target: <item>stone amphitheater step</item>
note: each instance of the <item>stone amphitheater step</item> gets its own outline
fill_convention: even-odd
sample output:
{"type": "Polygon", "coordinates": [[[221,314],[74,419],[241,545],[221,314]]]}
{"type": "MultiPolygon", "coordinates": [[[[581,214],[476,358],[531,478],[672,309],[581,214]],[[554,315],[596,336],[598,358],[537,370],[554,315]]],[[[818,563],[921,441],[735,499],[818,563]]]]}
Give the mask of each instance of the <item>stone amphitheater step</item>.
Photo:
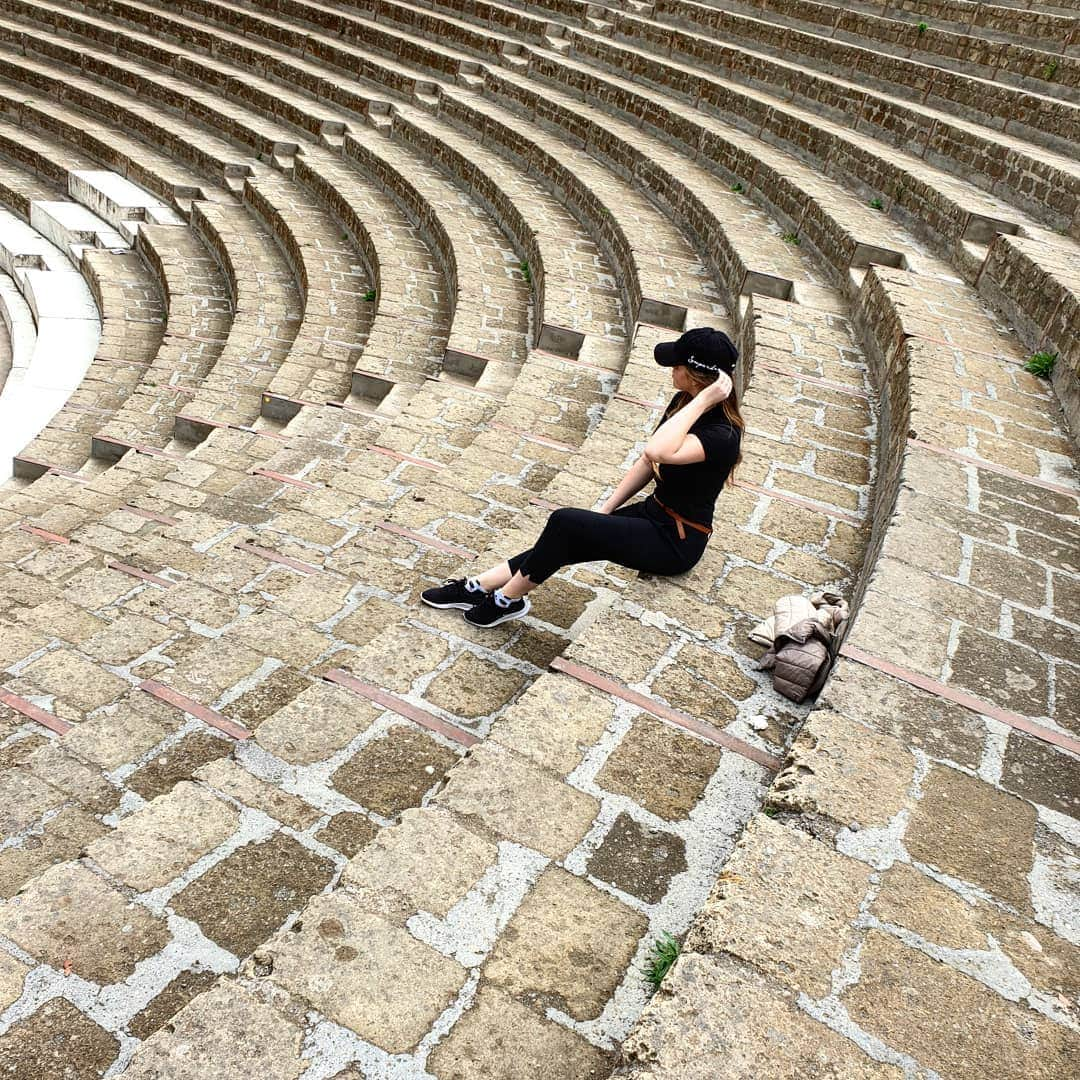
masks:
{"type": "Polygon", "coordinates": [[[768,1069],[792,1076],[807,1060],[854,1075],[898,1075],[900,1066],[957,1076],[992,1053],[995,1076],[1065,1075],[1078,1047],[1066,971],[1077,964],[1077,926],[1060,912],[1075,907],[1075,884],[1066,883],[1062,868],[1074,856],[1080,748],[1075,731],[1077,667],[1075,531],[1080,509],[1080,479],[1050,391],[1018,367],[1015,342],[962,285],[946,292],[906,273],[874,267],[857,305],[860,326],[877,347],[875,363],[883,405],[874,548],[881,548],[841,658],[767,798],[768,818],[753,820],[683,947],[666,992],[654,999],[624,1046],[623,1076],[663,1080],[686,1077],[706,1045],[739,1062],[731,1077],[768,1069]],[[889,990],[899,970],[906,985],[928,1003],[948,1000],[979,1019],[958,1038],[954,1025],[928,1013],[916,1015],[889,990]],[[991,947],[1004,964],[1026,972],[1019,995],[1000,971],[979,964],[991,947]],[[812,895],[820,918],[810,930],[799,914],[812,895]],[[769,1016],[768,1025],[744,1022],[749,1014],[769,1016]],[[784,1058],[777,1062],[777,1031],[783,1031],[784,1058]],[[828,880],[828,899],[814,884],[828,880]]]}
{"type": "MultiPolygon", "coordinates": [[[[687,43],[686,54],[694,67],[658,60],[632,43],[616,45],[604,37],[570,29],[564,39],[572,55],[619,71],[645,69],[646,77],[665,88],[677,82],[696,100],[709,102],[709,110],[722,109],[724,118],[736,101],[756,137],[764,122],[774,131],[776,143],[799,154],[818,156],[822,132],[842,148],[845,160],[857,159],[859,176],[868,175],[867,150],[876,158],[871,141],[851,137],[848,123],[823,122],[819,114],[758,90],[747,90],[742,72],[734,81],[702,78],[700,65],[712,66],[713,43],[702,38],[687,43]],[[658,79],[651,73],[656,69],[663,73],[658,79]]],[[[915,194],[926,225],[954,240],[967,239],[987,243],[997,225],[1008,231],[1021,225],[1039,235],[1045,231],[1038,222],[1016,214],[1007,203],[987,195],[973,195],[969,187],[901,148],[900,154],[891,149],[887,161],[873,160],[873,169],[883,174],[876,185],[862,181],[859,191],[869,197],[886,197],[902,205],[915,194]],[[953,203],[953,224],[940,222],[942,196],[953,203]],[[893,200],[902,187],[906,194],[893,200]]],[[[1068,159],[1057,156],[1058,172],[1048,176],[1036,204],[1059,227],[1074,227],[1075,194],[1061,205],[1062,194],[1077,187],[1076,166],[1068,159]]],[[[480,36],[466,24],[447,19],[439,21],[452,41],[464,37],[468,46],[491,55],[493,46],[476,42],[480,36]]],[[[390,9],[395,22],[407,25],[431,16],[405,4],[383,4],[380,9],[390,9]]],[[[570,64],[565,51],[544,58],[558,74],[553,77],[576,88],[581,74],[562,75],[570,64]]],[[[1026,175],[1033,171],[1047,173],[1046,154],[1020,156],[1017,167],[1026,175]]],[[[965,177],[979,172],[970,168],[970,149],[964,149],[959,159],[965,177]]],[[[661,27],[656,47],[668,52],[671,32],[661,27]]],[[[831,171],[850,184],[850,170],[834,164],[831,171]]],[[[992,157],[1001,153],[991,137],[982,141],[992,157]]],[[[1012,182],[997,189],[1007,197],[1021,185],[1012,182]]],[[[957,131],[956,146],[970,144],[971,136],[957,131]]],[[[634,29],[649,43],[646,24],[634,29]]],[[[819,164],[827,166],[831,155],[826,153],[819,164]]],[[[697,116],[698,108],[683,110],[697,116]]],[[[524,65],[528,55],[516,58],[524,65]]]]}
{"type": "MultiPolygon", "coordinates": [[[[677,305],[679,301],[696,302],[702,299],[691,291],[686,298],[682,297],[677,283],[673,285],[671,280],[676,266],[673,261],[676,257],[669,253],[666,264],[661,264],[662,273],[656,275],[655,279],[646,279],[640,283],[640,288],[648,289],[663,286],[673,295],[669,303],[677,305]]],[[[553,310],[551,314],[552,336],[555,329],[563,325],[576,315],[580,322],[582,314],[576,311],[567,311],[553,310]]],[[[133,65],[127,65],[127,78],[148,79],[148,85],[168,85],[169,80],[158,77],[151,77],[138,69],[132,70],[133,65]]],[[[281,145],[284,137],[278,132],[266,131],[261,137],[264,145],[281,145]]],[[[635,238],[624,241],[630,245],[630,251],[646,250],[645,245],[635,238]]],[[[537,269],[548,277],[556,272],[554,264],[546,269],[542,267],[537,269]]],[[[258,125],[254,122],[248,125],[245,121],[242,126],[247,131],[251,132],[257,130],[258,125]]],[[[555,288],[544,289],[545,300],[550,303],[550,294],[558,292],[555,288]]],[[[236,113],[232,113],[233,127],[239,130],[240,121],[236,113]]],[[[256,134],[245,135],[247,140],[257,145],[259,139],[256,134]]],[[[582,159],[575,162],[577,168],[588,168],[588,163],[582,159]]],[[[538,140],[542,143],[542,137],[534,133],[532,137],[534,142],[538,140]]],[[[194,65],[195,61],[189,58],[186,65],[189,69],[194,65]]],[[[648,211],[638,208],[636,217],[640,217],[642,211],[648,215],[648,211]]],[[[439,132],[440,140],[446,142],[445,137],[439,132]]],[[[650,296],[654,303],[659,303],[659,300],[650,296]]],[[[558,245],[554,250],[562,250],[562,246],[558,245]]],[[[92,29],[92,24],[86,23],[87,28],[92,29]]],[[[103,59],[99,58],[99,63],[105,63],[103,59]]],[[[629,218],[632,224],[635,218],[629,218]]],[[[617,214],[617,207],[612,213],[617,214]]],[[[519,197],[518,204],[523,201],[519,197]]],[[[568,302],[573,305],[573,299],[568,302]]],[[[642,226],[638,225],[639,231],[642,226]]]]}
{"type": "MultiPolygon", "coordinates": [[[[929,8],[927,12],[935,25],[943,25],[958,32],[978,33],[984,40],[1028,43],[1052,51],[1065,52],[1078,25],[1076,16],[1045,10],[1055,5],[1040,5],[1040,10],[1033,9],[1027,4],[1009,6],[965,1],[946,0],[929,8]]],[[[910,19],[911,14],[903,5],[885,2],[881,4],[849,4],[849,6],[893,19],[910,19]]]]}
{"type": "MultiPolygon", "coordinates": [[[[195,1043],[202,1068],[212,1068],[231,1052],[221,1038],[207,1038],[203,1018],[214,1015],[227,1039],[239,1046],[254,1020],[258,1027],[273,1022],[283,1041],[259,1050],[272,1059],[265,1071],[297,1075],[302,1031],[298,1018],[309,1005],[315,1005],[323,1014],[389,1043],[391,1049],[409,1047],[437,1020],[437,1032],[421,1040],[418,1065],[438,1041],[430,1059],[438,1072],[451,1074],[460,1064],[489,1056],[500,1035],[522,1043],[527,1074],[536,1074],[553,1059],[567,1062],[573,1075],[597,1075],[605,1058],[595,1051],[612,1033],[621,1034],[642,1000],[639,984],[623,976],[628,962],[639,963],[651,931],[667,925],[679,928],[691,912],[692,906],[680,907],[680,898],[650,900],[666,882],[658,884],[626,878],[625,865],[642,851],[651,851],[667,870],[679,870],[679,840],[684,862],[689,864],[699,900],[758,796],[753,789],[758,779],[765,779],[768,746],[783,744],[783,725],[755,747],[748,729],[740,745],[757,762],[751,770],[728,737],[726,749],[674,733],[637,712],[641,702],[619,698],[621,705],[591,691],[578,691],[576,696],[566,686],[577,687],[582,671],[544,677],[493,723],[487,746],[476,749],[464,767],[453,772],[449,787],[416,815],[407,815],[404,823],[383,833],[368,855],[363,855],[346,870],[344,888],[316,901],[299,926],[291,920],[293,901],[322,887],[303,883],[289,899],[288,917],[293,926],[248,963],[251,979],[226,983],[196,1000],[176,1018],[176,1031],[162,1033],[150,1042],[132,1068],[132,1075],[168,1075],[170,1049],[195,1043]],[[499,922],[511,919],[513,932],[496,941],[488,929],[478,933],[472,913],[490,892],[501,898],[499,922]],[[564,1022],[594,1042],[592,1048],[563,1026],[554,1025],[522,1005],[515,1005],[507,994],[525,995],[556,1001],[564,1022]],[[688,786],[671,796],[675,803],[657,802],[659,788],[640,786],[649,769],[657,769],[661,777],[684,776],[688,786]],[[258,988],[268,980],[301,1000],[290,1006],[292,1019],[279,1020],[283,999],[278,995],[276,1006],[260,1001],[258,988]],[[597,940],[591,953],[601,959],[587,971],[579,972],[567,982],[568,961],[579,953],[582,940],[597,940]],[[431,993],[423,999],[398,997],[412,970],[424,970],[431,993]],[[340,974],[341,996],[327,993],[325,985],[311,978],[314,967],[335,965],[340,974]],[[711,779],[681,763],[701,760],[702,748],[711,749],[724,780],[711,779]],[[708,847],[684,822],[687,806],[706,793],[697,813],[713,847],[708,847]],[[536,807],[522,805],[520,790],[536,790],[538,801],[551,812],[537,814],[536,807]],[[580,717],[583,730],[565,731],[565,715],[580,717]],[[484,982],[478,986],[474,973],[486,956],[484,982]],[[358,957],[375,955],[381,962],[375,971],[358,957]],[[390,1008],[379,997],[380,986],[395,978],[385,991],[390,998],[390,1008]],[[456,997],[450,1011],[438,1019],[442,1006],[456,997]],[[423,877],[407,869],[421,861],[423,877]],[[573,925],[565,923],[566,912],[575,912],[573,925]],[[724,814],[719,830],[713,809],[724,814]],[[561,859],[563,866],[550,866],[545,860],[561,859]],[[416,881],[423,881],[426,890],[417,894],[416,881]],[[677,814],[675,829],[666,814],[677,814]],[[608,996],[615,994],[615,1006],[608,1006],[608,996]],[[534,691],[545,696],[526,700],[534,691]],[[452,1022],[449,1037],[440,1038],[452,1022]],[[569,785],[560,780],[573,775],[569,785]]],[[[19,552],[19,545],[32,544],[18,558],[20,570],[4,583],[4,597],[34,595],[34,585],[49,577],[79,579],[82,589],[100,588],[101,577],[91,587],[81,576],[90,573],[89,564],[79,561],[86,552],[66,550],[77,545],[50,543],[47,537],[18,528],[27,513],[51,514],[35,520],[53,525],[55,530],[78,528],[77,511],[96,521],[103,499],[117,501],[114,515],[131,512],[121,511],[119,501],[129,495],[148,501],[147,491],[160,501],[159,510],[174,509],[177,525],[143,518],[147,532],[171,532],[171,535],[144,539],[130,549],[136,556],[165,558],[165,562],[155,568],[176,577],[176,565],[195,575],[207,572],[211,582],[227,589],[230,585],[248,588],[243,596],[283,599],[276,590],[291,593],[283,606],[294,613],[303,612],[298,625],[271,618],[217,637],[214,659],[219,659],[223,640],[246,643],[236,674],[244,672],[244,663],[265,659],[271,643],[287,639],[298,648],[315,648],[299,631],[317,614],[349,592],[324,591],[325,580],[301,582],[303,589],[292,595],[298,571],[296,565],[275,562],[254,572],[252,562],[269,554],[279,559],[318,559],[324,567],[332,564],[314,552],[326,545],[329,514],[351,508],[305,486],[326,476],[304,468],[313,460],[313,436],[300,433],[319,429],[324,410],[305,410],[294,421],[296,443],[280,444],[268,434],[217,430],[184,463],[141,455],[127,459],[87,485],[59,476],[48,476],[4,500],[12,516],[3,518],[13,527],[5,533],[5,554],[19,552]],[[304,480],[247,477],[251,496],[237,491],[229,506],[257,505],[253,496],[281,498],[281,507],[292,501],[299,513],[282,509],[281,516],[293,515],[293,521],[284,529],[282,550],[260,546],[236,553],[232,545],[244,535],[231,516],[190,513],[167,501],[171,498],[207,505],[199,488],[224,490],[231,495],[250,468],[266,469],[267,447],[281,447],[268,461],[303,474],[304,480]],[[324,530],[320,536],[305,532],[317,525],[324,530]]],[[[258,781],[281,781],[279,766],[257,754],[247,757],[250,739],[239,745],[236,758],[226,765],[212,765],[198,776],[200,785],[185,786],[176,793],[176,802],[159,801],[124,818],[126,823],[93,846],[101,868],[135,888],[149,888],[152,902],[187,893],[185,909],[211,941],[214,934],[240,941],[240,928],[213,923],[210,908],[223,906],[222,899],[239,879],[265,880],[260,857],[281,866],[281,848],[255,854],[243,840],[266,834],[249,832],[260,825],[257,814],[269,812],[274,839],[289,835],[280,825],[296,830],[311,818],[303,803],[312,801],[308,789],[284,792],[298,796],[301,806],[282,798],[281,788],[258,786],[258,781]],[[164,837],[177,827],[170,822],[195,805],[207,807],[208,829],[218,834],[194,839],[187,851],[170,853],[153,839],[159,830],[164,837]],[[228,828],[228,837],[200,858],[204,845],[228,828]],[[155,888],[154,882],[173,869],[176,873],[155,888]],[[246,810],[228,800],[237,797],[246,810]],[[226,807],[224,823],[218,803],[226,807]]],[[[748,455],[747,468],[751,476],[742,493],[772,483],[780,472],[830,475],[827,470],[837,465],[828,450],[847,450],[858,458],[857,441],[849,429],[859,418],[859,406],[851,407],[866,389],[844,321],[824,313],[785,304],[770,304],[758,296],[744,316],[765,349],[783,352],[785,326],[790,334],[784,360],[774,356],[760,372],[769,371],[769,381],[759,408],[747,401],[753,429],[763,437],[776,430],[781,418],[796,450],[806,449],[795,470],[777,467],[772,476],[761,472],[759,461],[748,455]],[[838,388],[818,385],[827,379],[842,386],[847,383],[848,408],[834,396],[838,388]],[[826,428],[833,428],[838,447],[822,441],[826,428]],[[817,393],[816,404],[807,408],[809,395],[817,393]],[[804,342],[816,342],[809,356],[804,342]],[[799,435],[799,422],[811,429],[799,435]]],[[[735,575],[749,569],[737,554],[731,565],[702,567],[702,576],[687,589],[683,582],[633,585],[626,603],[611,610],[590,627],[579,627],[577,662],[588,660],[596,665],[585,676],[610,669],[612,632],[625,634],[628,654],[613,657],[622,666],[615,669],[629,677],[647,660],[670,651],[695,671],[689,645],[700,645],[693,627],[710,643],[705,615],[693,607],[695,590],[707,596],[717,583],[728,590],[726,596],[756,609],[753,574],[735,575]],[[689,634],[664,616],[669,613],[691,629],[689,634]],[[670,643],[665,645],[653,633],[658,632],[670,643]]],[[[51,896],[66,892],[101,899],[91,906],[102,915],[93,932],[106,941],[96,958],[88,950],[70,958],[73,966],[112,979],[144,951],[158,954],[150,960],[152,990],[159,989],[179,967],[172,956],[163,964],[155,963],[163,940],[153,922],[165,909],[150,910],[150,923],[137,929],[143,940],[126,951],[114,948],[119,936],[110,931],[121,893],[110,891],[99,874],[92,882],[85,864],[67,863],[58,871],[48,871],[29,887],[48,906],[51,896]]],[[[346,456],[358,463],[347,482],[372,486],[392,480],[400,498],[384,501],[396,508],[414,491],[449,500],[455,490],[430,480],[427,489],[416,483],[412,474],[439,476],[440,471],[378,453],[357,454],[351,448],[333,460],[340,461],[346,456]]],[[[771,597],[789,575],[801,584],[810,551],[793,551],[776,544],[754,558],[752,536],[779,504],[795,505],[781,496],[783,485],[746,509],[743,544],[732,549],[750,554],[746,561],[775,567],[773,582],[762,591],[771,597]]],[[[385,584],[402,579],[401,565],[389,557],[398,554],[422,573],[446,569],[456,557],[449,552],[429,553],[404,543],[409,538],[379,530],[403,546],[379,548],[369,544],[366,533],[360,561],[351,563],[366,576],[369,565],[385,584]]],[[[388,1062],[374,1046],[341,1038],[342,1029],[320,1020],[312,1032],[317,1045],[328,1047],[328,1073],[350,1060],[359,1060],[364,1068],[385,1068],[388,1062]]],[[[55,787],[73,786],[89,801],[92,784],[73,778],[74,768],[62,753],[35,757],[31,767],[19,773],[19,782],[35,793],[33,777],[43,778],[55,787]]],[[[27,945],[32,956],[52,951],[64,934],[39,916],[10,906],[5,913],[16,910],[9,932],[27,945]]],[[[178,648],[181,693],[187,689],[196,700],[206,700],[203,691],[217,689],[214,680],[222,675],[211,668],[211,658],[206,654],[184,668],[186,660],[196,654],[178,648]]],[[[613,470],[625,444],[625,407],[634,407],[630,401],[608,403],[608,414],[624,440],[606,447],[601,427],[590,433],[591,449],[602,460],[609,457],[613,470]]],[[[645,710],[664,714],[662,699],[679,702],[686,691],[664,670],[643,669],[646,687],[653,696],[645,710]]],[[[48,1041],[53,1018],[42,1010],[13,1028],[5,1047],[38,1046],[48,1041]]],[[[106,1066],[116,1054],[115,1039],[78,1010],[55,1018],[81,1031],[100,1048],[106,1066]]],[[[307,823],[307,852],[297,859],[311,861],[314,855],[329,859],[332,875],[343,861],[340,847],[318,849],[316,837],[324,835],[335,822],[307,823]]],[[[504,433],[493,433],[473,446],[468,461],[506,467],[504,433]]],[[[176,994],[152,1011],[138,1013],[140,1031],[156,1024],[158,1017],[202,986],[178,977],[169,987],[176,994]]],[[[645,372],[656,374],[647,357],[650,342],[642,336],[634,344],[641,352],[639,364],[627,368],[627,375],[637,378],[642,401],[660,388],[655,381],[650,385],[645,372]]],[[[260,713],[291,694],[286,674],[270,688],[268,678],[259,683],[265,697],[257,694],[245,704],[260,713]]],[[[837,573],[850,564],[840,553],[845,551],[838,526],[845,523],[836,509],[823,515],[837,573]]],[[[95,526],[77,537],[88,552],[99,544],[117,543],[108,530],[123,535],[123,516],[114,516],[107,527],[95,526]]],[[[522,439],[517,454],[531,454],[534,465],[546,465],[540,453],[549,451],[550,464],[565,460],[567,452],[534,440],[522,439]]],[[[461,687],[485,682],[472,661],[446,680],[456,704],[462,697],[461,687]]],[[[709,689],[719,702],[740,698],[739,663],[734,661],[724,686],[709,689]]],[[[296,714],[281,716],[278,747],[287,756],[298,751],[286,744],[296,727],[296,714]]],[[[934,426],[939,410],[931,394],[926,423],[941,438],[952,438],[951,420],[945,412],[945,425],[934,426]]],[[[184,586],[163,584],[170,579],[161,577],[138,587],[149,596],[171,596],[184,586]]],[[[234,958],[210,951],[207,975],[235,965],[234,958]]],[[[966,319],[974,294],[961,288],[949,297],[966,319]]],[[[170,929],[185,931],[196,945],[209,948],[175,915],[169,915],[170,929]]],[[[225,710],[233,703],[229,685],[209,703],[225,710]]],[[[548,360],[551,370],[587,372],[565,360],[548,360]]],[[[795,535],[801,549],[812,536],[817,518],[795,535]]],[[[137,994],[123,997],[120,1015],[141,1006],[137,994]]],[[[204,616],[210,597],[204,591],[189,609],[204,616]]],[[[889,276],[876,270],[867,275],[867,293],[889,276]]],[[[940,284],[913,278],[936,301],[940,284]]],[[[376,607],[365,614],[380,631],[385,614],[376,607]]],[[[570,462],[563,474],[570,485],[580,483],[574,468],[581,468],[570,462]]],[[[252,934],[258,949],[269,922],[258,924],[252,934]]],[[[67,736],[94,732],[84,719],[67,736]]],[[[744,703],[738,703],[733,724],[746,723],[744,703]]],[[[86,836],[59,857],[70,857],[85,845],[86,836]]],[[[1057,460],[1035,455],[1041,470],[1057,460]]],[[[364,524],[370,511],[362,507],[354,520],[364,524]]],[[[37,793],[50,810],[63,805],[37,793]]],[[[454,746],[434,740],[435,745],[453,755],[454,746]]],[[[985,455],[992,441],[979,441],[979,452],[985,455]]],[[[1056,671],[1070,671],[1067,658],[1056,665],[1056,671]]],[[[42,615],[43,621],[62,617],[56,610],[42,615]]],[[[84,1002],[96,1019],[107,1019],[91,1007],[88,998],[84,1002]]],[[[429,703],[425,716],[441,719],[429,703]]],[[[947,796],[948,769],[940,775],[947,796]]],[[[477,650],[466,646],[462,652],[479,658],[477,650]]],[[[377,432],[357,422],[358,432],[377,432]]],[[[458,664],[456,660],[438,674],[443,676],[458,664]]],[[[348,585],[348,576],[337,582],[338,589],[348,585]]],[[[1024,428],[1037,426],[1025,415],[1024,428]]],[[[356,824],[361,835],[372,826],[356,824]]],[[[394,595],[407,594],[407,582],[394,595]]],[[[46,657],[30,659],[27,669],[46,657]]],[[[344,614],[341,604],[329,615],[344,614]]],[[[771,468],[785,464],[769,458],[771,468]]],[[[46,664],[41,677],[52,678],[46,664]]],[[[834,899],[841,906],[846,892],[834,899]]],[[[164,712],[175,724],[175,712],[164,712]]],[[[936,309],[928,308],[927,324],[936,309]]],[[[988,400],[998,401],[997,388],[988,400]]],[[[604,386],[602,374],[592,377],[604,386]]],[[[883,317],[874,324],[890,325],[883,317]]],[[[575,439],[582,433],[570,426],[575,439]]],[[[911,275],[902,275],[895,280],[906,281],[911,275]]],[[[419,650],[412,657],[425,660],[419,650]]],[[[228,946],[238,956],[243,950],[228,946]]]]}
{"type": "Polygon", "coordinates": [[[857,70],[862,67],[856,52],[882,58],[876,78],[911,82],[914,75],[898,76],[896,71],[904,65],[927,65],[952,76],[956,82],[977,76],[980,81],[1021,89],[1064,101],[1074,100],[1079,80],[1075,58],[1025,45],[995,44],[977,35],[961,35],[929,25],[926,18],[910,15],[910,21],[887,20],[843,7],[802,0],[723,0],[700,4],[689,0],[659,0],[652,6],[656,15],[693,24],[727,40],[746,38],[775,42],[782,33],[785,52],[797,52],[814,60],[824,52],[829,61],[857,70]],[[821,18],[829,25],[829,35],[798,28],[818,23],[821,18]],[[829,48],[830,42],[840,43],[840,50],[829,48]]]}

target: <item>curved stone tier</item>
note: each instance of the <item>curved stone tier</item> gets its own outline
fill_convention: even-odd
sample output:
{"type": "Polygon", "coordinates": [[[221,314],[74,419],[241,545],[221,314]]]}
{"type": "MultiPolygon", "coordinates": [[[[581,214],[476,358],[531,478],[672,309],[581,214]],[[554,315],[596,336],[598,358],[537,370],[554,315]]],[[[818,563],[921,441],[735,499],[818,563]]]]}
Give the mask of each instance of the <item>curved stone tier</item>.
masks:
{"type": "Polygon", "coordinates": [[[1076,167],[1071,15],[942,2],[918,16],[906,4],[483,2],[272,3],[0,0],[0,203],[63,244],[75,242],[105,330],[89,374],[0,489],[0,1055],[12,1077],[502,1078],[904,1076],[1064,1077],[1077,1053],[1077,854],[1080,480],[1076,464],[1076,167]],[[567,568],[538,591],[529,617],[484,633],[417,602],[422,588],[525,548],[557,506],[599,506],[643,447],[671,392],[652,348],[686,328],[712,324],[738,338],[746,453],[704,558],[688,575],[658,580],[606,563],[567,568]],[[783,593],[841,590],[855,609],[836,667],[818,700],[797,706],[775,694],[746,632],[783,593]],[[52,204],[71,198],[100,216],[131,250],[85,247],[52,204]],[[644,972],[662,933],[681,941],[681,955],[654,996],[644,972]],[[1038,349],[1059,353],[1052,386],[1021,369],[1038,349]]]}

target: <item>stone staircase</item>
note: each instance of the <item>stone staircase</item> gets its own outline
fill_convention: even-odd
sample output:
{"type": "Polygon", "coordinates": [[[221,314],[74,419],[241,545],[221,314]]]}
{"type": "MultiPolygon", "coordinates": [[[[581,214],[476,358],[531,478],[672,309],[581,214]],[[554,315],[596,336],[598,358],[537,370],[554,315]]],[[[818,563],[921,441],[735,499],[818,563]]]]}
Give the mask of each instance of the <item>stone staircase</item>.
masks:
{"type": "Polygon", "coordinates": [[[1064,15],[1004,22],[984,5],[956,4],[916,41],[881,50],[898,11],[822,4],[360,3],[198,4],[0,3],[0,203],[19,218],[97,169],[117,174],[94,198],[135,241],[125,255],[90,250],[79,264],[99,311],[103,337],[84,383],[21,456],[0,498],[0,1064],[14,1077],[448,1077],[1065,1076],[1077,1049],[1076,920],[1078,609],[1076,426],[1074,113],[1064,15]],[[531,617],[484,633],[417,602],[420,589],[528,546],[555,506],[598,506],[639,452],[671,393],[652,346],[695,325],[721,325],[740,342],[746,454],[703,561],[679,579],[650,579],[604,563],[568,568],[537,592],[531,617]],[[779,595],[829,587],[853,597],[856,616],[818,702],[796,707],[774,694],[745,633],[779,595]],[[682,954],[654,997],[643,971],[662,932],[682,940],[682,954]],[[1059,352],[1053,387],[1021,370],[1036,347],[1059,352]],[[899,61],[934,75],[915,105],[899,61]],[[973,60],[979,39],[993,44],[993,78],[973,60]],[[1044,53],[1061,56],[1052,80],[1031,69],[1044,53]]]}

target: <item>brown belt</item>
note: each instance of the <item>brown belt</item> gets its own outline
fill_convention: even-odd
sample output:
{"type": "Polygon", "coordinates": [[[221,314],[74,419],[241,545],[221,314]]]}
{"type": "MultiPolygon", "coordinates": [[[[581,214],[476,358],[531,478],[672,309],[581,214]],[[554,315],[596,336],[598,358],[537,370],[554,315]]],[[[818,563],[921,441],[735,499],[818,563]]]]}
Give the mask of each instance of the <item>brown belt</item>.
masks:
{"type": "Polygon", "coordinates": [[[686,539],[685,525],[707,535],[712,535],[712,528],[686,518],[665,505],[653,494],[654,500],[660,508],[672,518],[676,522],[677,532],[680,539],[686,539]]]}

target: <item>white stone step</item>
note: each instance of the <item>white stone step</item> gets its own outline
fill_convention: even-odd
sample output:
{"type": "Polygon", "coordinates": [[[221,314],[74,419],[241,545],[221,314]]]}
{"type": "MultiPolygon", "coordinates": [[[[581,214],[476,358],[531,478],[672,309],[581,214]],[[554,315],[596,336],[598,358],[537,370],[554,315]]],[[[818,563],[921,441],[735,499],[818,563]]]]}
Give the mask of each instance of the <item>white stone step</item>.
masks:
{"type": "Polygon", "coordinates": [[[30,206],[30,226],[76,260],[80,257],[82,248],[89,247],[119,250],[126,250],[131,245],[108,222],[78,203],[67,201],[33,201],[30,206]]]}
{"type": "Polygon", "coordinates": [[[101,335],[100,317],[86,281],[65,252],[15,216],[0,210],[0,265],[11,274],[0,275],[0,310],[12,336],[13,368],[0,393],[0,483],[12,476],[13,460],[61,408],[80,383],[93,360],[101,335]]]}
{"type": "Polygon", "coordinates": [[[141,223],[176,225],[184,225],[183,218],[164,202],[126,178],[110,170],[72,170],[68,178],[68,190],[71,197],[108,223],[131,243],[141,223]]]}

